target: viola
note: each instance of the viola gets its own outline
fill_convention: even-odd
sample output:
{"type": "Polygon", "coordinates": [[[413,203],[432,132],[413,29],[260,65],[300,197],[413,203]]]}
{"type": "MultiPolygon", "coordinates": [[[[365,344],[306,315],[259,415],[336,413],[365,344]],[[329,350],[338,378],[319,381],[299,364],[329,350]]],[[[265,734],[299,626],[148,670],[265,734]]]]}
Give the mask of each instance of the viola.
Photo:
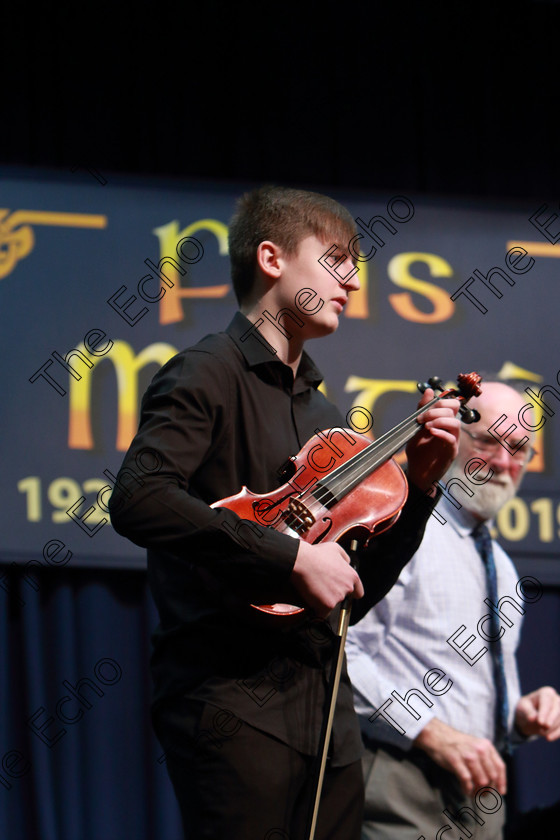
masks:
{"type": "MultiPolygon", "coordinates": [[[[443,389],[441,381],[437,376],[416,385],[421,392],[430,387],[439,394],[377,440],[372,441],[364,435],[345,428],[335,428],[317,432],[290,461],[292,474],[287,482],[271,493],[255,494],[244,486],[239,493],[211,504],[211,508],[225,507],[233,511],[242,519],[268,526],[293,537],[314,544],[325,541],[336,541],[345,544],[355,539],[364,548],[372,537],[388,529],[397,521],[408,495],[408,484],[402,469],[392,458],[419,430],[418,416],[443,399],[458,398],[462,404],[459,410],[462,420],[469,424],[481,418],[477,411],[466,407],[467,400],[481,393],[479,375],[473,372],[457,376],[458,388],[443,389]]],[[[267,615],[288,619],[300,618],[307,610],[301,605],[278,603],[274,604],[250,604],[253,608],[267,615]]]]}

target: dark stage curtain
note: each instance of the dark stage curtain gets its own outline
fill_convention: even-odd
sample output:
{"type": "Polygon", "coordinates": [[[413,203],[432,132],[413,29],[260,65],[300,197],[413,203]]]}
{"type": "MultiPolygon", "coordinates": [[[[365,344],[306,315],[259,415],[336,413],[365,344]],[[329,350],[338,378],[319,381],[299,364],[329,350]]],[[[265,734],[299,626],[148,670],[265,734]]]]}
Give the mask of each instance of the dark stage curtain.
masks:
{"type": "Polygon", "coordinates": [[[303,185],[426,194],[555,199],[560,181],[557,51],[560,3],[523,0],[510,6],[487,3],[342,4],[327,0],[319,6],[302,4],[271,9],[271,22],[242,4],[136,4],[132,13],[127,6],[93,7],[86,23],[64,8],[40,8],[30,15],[26,4],[11,4],[2,45],[6,79],[2,99],[5,129],[0,135],[1,164],[60,168],[93,167],[109,180],[112,172],[152,174],[162,176],[303,185]]]}
{"type": "MultiPolygon", "coordinates": [[[[178,810],[166,771],[164,754],[150,727],[149,706],[151,688],[148,668],[149,636],[157,620],[143,571],[39,569],[28,577],[22,567],[0,566],[0,622],[2,643],[0,665],[0,837],[14,840],[182,840],[178,810]]],[[[560,685],[560,652],[555,642],[560,634],[560,591],[547,590],[539,602],[527,607],[519,660],[524,691],[549,683],[560,685]]],[[[519,826],[518,812],[536,811],[530,818],[546,818],[534,809],[551,807],[560,797],[560,745],[537,742],[521,747],[514,761],[509,810],[519,826]]]]}
{"type": "Polygon", "coordinates": [[[39,570],[26,578],[24,569],[0,565],[1,604],[0,721],[0,837],[12,840],[181,840],[179,813],[166,772],[163,750],[153,735],[149,716],[150,682],[148,670],[149,634],[157,622],[143,572],[83,571],[39,570]]]}

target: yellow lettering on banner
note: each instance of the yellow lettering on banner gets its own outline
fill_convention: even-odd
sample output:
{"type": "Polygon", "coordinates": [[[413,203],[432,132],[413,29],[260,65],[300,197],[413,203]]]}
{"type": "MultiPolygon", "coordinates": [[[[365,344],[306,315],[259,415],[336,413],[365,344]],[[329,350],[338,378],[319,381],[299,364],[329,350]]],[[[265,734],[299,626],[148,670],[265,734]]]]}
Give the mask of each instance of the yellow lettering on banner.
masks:
{"type": "Polygon", "coordinates": [[[496,517],[496,521],[500,534],[509,541],[519,541],[525,539],[529,533],[530,523],[530,516],[525,501],[521,498],[517,497],[513,497],[500,509],[496,517]]]}
{"type": "MultiPolygon", "coordinates": [[[[401,380],[381,380],[350,376],[347,380],[344,390],[348,392],[358,392],[351,407],[360,406],[367,409],[374,416],[374,432],[375,430],[375,406],[379,398],[387,393],[393,392],[416,393],[420,399],[415,381],[401,380]]],[[[405,461],[406,457],[404,451],[394,458],[401,463],[405,461]]],[[[366,437],[374,438],[372,430],[366,433],[366,437]]],[[[416,402],[408,413],[412,414],[416,407],[416,402]]]]}
{"type": "Polygon", "coordinates": [[[407,252],[393,256],[387,267],[389,277],[394,284],[425,296],[433,306],[433,311],[429,313],[423,312],[416,307],[412,297],[408,292],[389,295],[389,301],[396,312],[404,319],[418,323],[436,323],[450,319],[453,314],[455,307],[449,296],[448,292],[431,283],[412,277],[409,272],[410,265],[415,262],[421,262],[427,264],[431,277],[448,277],[453,275],[453,269],[446,260],[435,254],[419,252],[407,252]]]}
{"type": "MultiPolygon", "coordinates": [[[[157,228],[152,231],[158,238],[160,243],[160,258],[169,257],[180,260],[181,256],[176,250],[178,242],[187,237],[194,236],[199,230],[208,230],[217,238],[220,256],[228,255],[228,228],[224,223],[214,219],[203,219],[192,223],[179,232],[179,221],[173,221],[157,228]]],[[[166,265],[165,270],[166,275],[173,285],[160,300],[159,320],[161,324],[175,323],[183,320],[184,315],[180,298],[220,298],[226,296],[230,288],[229,284],[190,288],[183,288],[180,284],[180,275],[172,265],[166,265]]]]}
{"type": "Polygon", "coordinates": [[[0,208],[0,279],[10,274],[17,262],[26,257],[33,249],[35,240],[33,231],[30,225],[64,226],[75,227],[95,228],[99,229],[107,227],[107,217],[103,215],[74,213],[66,213],[46,211],[19,210],[12,213],[6,208],[0,208]]]}
{"type": "Polygon", "coordinates": [[[102,229],[107,227],[107,216],[97,214],[66,212],[38,211],[20,210],[13,213],[10,219],[12,226],[26,222],[31,224],[40,225],[102,229]]]}
{"type": "MultiPolygon", "coordinates": [[[[112,362],[116,373],[117,389],[118,417],[116,450],[126,451],[137,429],[138,423],[138,375],[140,370],[150,363],[157,363],[160,367],[179,351],[170,344],[159,342],[148,346],[136,356],[131,346],[126,341],[116,340],[108,356],[102,358],[91,358],[94,367],[84,372],[80,381],[70,377],[69,384],[69,425],[68,446],[72,449],[93,449],[93,441],[91,422],[91,398],[92,380],[97,367],[105,358],[112,362]]],[[[83,344],[79,349],[86,353],[83,344]]]]}
{"type": "Polygon", "coordinates": [[[360,288],[354,291],[349,295],[347,303],[345,307],[345,317],[365,319],[369,317],[369,286],[368,265],[366,261],[359,264],[359,271],[358,278],[360,282],[360,288]]]}
{"type": "Polygon", "coordinates": [[[529,241],[524,241],[518,242],[508,241],[506,246],[508,250],[514,247],[525,249],[528,255],[547,257],[558,258],[560,257],[560,250],[553,244],[549,244],[541,242],[529,241]]]}

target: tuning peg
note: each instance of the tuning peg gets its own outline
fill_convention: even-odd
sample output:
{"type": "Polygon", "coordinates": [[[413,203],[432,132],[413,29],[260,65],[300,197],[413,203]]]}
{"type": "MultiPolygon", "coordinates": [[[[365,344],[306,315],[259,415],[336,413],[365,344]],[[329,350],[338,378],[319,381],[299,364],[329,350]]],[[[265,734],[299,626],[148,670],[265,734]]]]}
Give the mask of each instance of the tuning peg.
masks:
{"type": "Polygon", "coordinates": [[[464,407],[459,408],[459,413],[463,422],[469,424],[480,421],[480,416],[479,412],[475,409],[464,407]]]}
{"type": "Polygon", "coordinates": [[[436,391],[444,391],[443,383],[440,377],[434,377],[436,376],[430,378],[427,382],[417,383],[417,389],[422,393],[424,393],[426,389],[430,388],[436,391]]]}

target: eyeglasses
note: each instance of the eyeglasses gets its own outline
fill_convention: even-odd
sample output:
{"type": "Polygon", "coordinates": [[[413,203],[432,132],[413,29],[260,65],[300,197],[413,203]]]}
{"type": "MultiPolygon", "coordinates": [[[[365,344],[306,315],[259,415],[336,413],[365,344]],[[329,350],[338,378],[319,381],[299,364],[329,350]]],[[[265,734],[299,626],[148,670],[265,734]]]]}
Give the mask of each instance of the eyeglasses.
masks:
{"type": "MultiPolygon", "coordinates": [[[[490,454],[496,452],[503,444],[492,436],[477,435],[463,428],[462,432],[467,435],[472,439],[475,450],[483,454],[490,454]]],[[[521,440],[508,443],[508,447],[516,450],[513,454],[509,452],[509,448],[504,447],[514,461],[521,463],[529,462],[533,458],[536,453],[535,447],[528,447],[524,444],[520,447],[521,440]]]]}

